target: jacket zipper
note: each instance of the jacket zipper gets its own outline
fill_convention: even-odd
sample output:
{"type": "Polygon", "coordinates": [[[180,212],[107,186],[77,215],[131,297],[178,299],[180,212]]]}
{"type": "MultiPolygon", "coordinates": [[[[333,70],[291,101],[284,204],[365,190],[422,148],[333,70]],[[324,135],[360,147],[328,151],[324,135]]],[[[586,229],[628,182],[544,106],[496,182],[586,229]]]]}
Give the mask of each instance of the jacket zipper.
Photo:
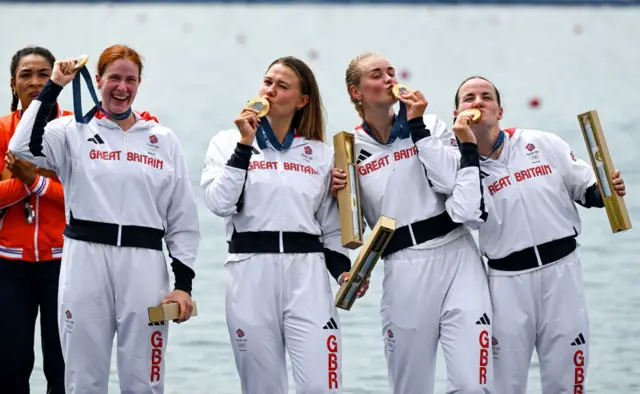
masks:
{"type": "Polygon", "coordinates": [[[35,219],[34,240],[34,247],[35,261],[40,261],[39,258],[38,236],[39,228],[39,198],[40,196],[36,194],[35,199],[35,208],[34,213],[35,219]]]}
{"type": "MultiPolygon", "coordinates": [[[[123,156],[121,160],[124,163],[120,164],[124,167],[124,173],[121,179],[126,180],[127,176],[127,156],[128,152],[127,147],[127,132],[121,129],[123,137],[123,156]]],[[[118,222],[118,228],[117,245],[120,246],[121,244],[122,229],[122,225],[118,222]]],[[[124,203],[125,199],[124,197],[124,193],[122,193],[120,199],[121,197],[121,207],[120,212],[125,212],[125,208],[124,203]]]]}
{"type": "MultiPolygon", "coordinates": [[[[536,239],[535,238],[535,233],[534,233],[526,203],[521,191],[521,190],[507,163],[503,165],[507,170],[510,180],[513,184],[518,192],[522,206],[522,209],[524,214],[523,216],[527,223],[527,227],[529,230],[533,245],[533,248],[536,255],[538,266],[542,265],[540,257],[538,252],[536,239]]],[[[507,162],[508,164],[508,156],[507,158],[507,162]]]]}
{"type": "MultiPolygon", "coordinates": [[[[391,164],[391,172],[392,170],[391,178],[389,181],[393,183],[398,193],[399,200],[400,202],[400,206],[407,206],[403,200],[403,192],[401,186],[402,185],[398,182],[398,178],[395,174],[396,166],[396,162],[394,159],[394,151],[391,145],[386,145],[387,151],[388,149],[388,154],[389,160],[391,164]]],[[[412,242],[414,246],[417,244],[413,230],[410,222],[407,224],[412,242]]],[[[419,164],[422,166],[422,163],[419,164]]]]}
{"type": "MultiPolygon", "coordinates": [[[[284,168],[283,170],[283,166],[280,155],[280,152],[276,150],[276,163],[278,175],[280,178],[281,183],[282,181],[283,187],[285,184],[285,178],[283,174],[284,168]]],[[[284,253],[283,242],[283,232],[279,230],[279,249],[280,253],[284,253]]],[[[283,215],[281,211],[279,217],[281,222],[282,221],[283,215]]],[[[287,198],[288,193],[285,193],[285,198],[287,198]]],[[[280,189],[284,191],[284,188],[280,189]]],[[[288,202],[284,204],[286,205],[288,202]]],[[[281,226],[278,227],[282,228],[281,226]]]]}

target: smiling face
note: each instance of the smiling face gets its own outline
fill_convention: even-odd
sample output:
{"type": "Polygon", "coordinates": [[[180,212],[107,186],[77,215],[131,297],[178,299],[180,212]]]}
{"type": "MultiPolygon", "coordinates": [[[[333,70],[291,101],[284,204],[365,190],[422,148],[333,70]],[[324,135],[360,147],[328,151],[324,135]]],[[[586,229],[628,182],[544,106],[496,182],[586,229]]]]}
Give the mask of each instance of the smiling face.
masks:
{"type": "Polygon", "coordinates": [[[263,78],[263,82],[259,91],[259,95],[264,97],[270,102],[271,106],[269,116],[274,117],[289,117],[294,115],[298,110],[303,108],[309,101],[309,96],[301,93],[301,80],[293,69],[281,63],[276,63],[271,66],[263,78]]]}
{"type": "Polygon", "coordinates": [[[482,78],[474,77],[464,82],[460,87],[456,96],[456,108],[454,111],[454,117],[460,112],[467,109],[475,108],[481,111],[482,115],[480,120],[475,124],[480,125],[491,126],[495,125],[502,119],[503,111],[501,106],[499,93],[492,83],[482,78]]]}
{"type": "Polygon", "coordinates": [[[45,57],[37,54],[31,54],[21,58],[12,77],[10,82],[12,90],[17,94],[23,108],[28,107],[32,100],[36,98],[47,81],[50,78],[53,66],[45,57]]]}
{"type": "Polygon", "coordinates": [[[108,112],[114,114],[120,114],[126,112],[132,105],[136,96],[140,82],[140,69],[138,65],[129,59],[121,58],[113,61],[105,68],[103,74],[96,76],[97,85],[101,92],[103,108],[108,112]]]}
{"type": "Polygon", "coordinates": [[[367,108],[374,108],[387,109],[398,101],[393,94],[392,89],[393,85],[397,84],[395,67],[384,57],[376,54],[372,54],[358,60],[350,66],[347,72],[347,81],[350,95],[353,101],[357,103],[362,103],[363,111],[367,108]]]}

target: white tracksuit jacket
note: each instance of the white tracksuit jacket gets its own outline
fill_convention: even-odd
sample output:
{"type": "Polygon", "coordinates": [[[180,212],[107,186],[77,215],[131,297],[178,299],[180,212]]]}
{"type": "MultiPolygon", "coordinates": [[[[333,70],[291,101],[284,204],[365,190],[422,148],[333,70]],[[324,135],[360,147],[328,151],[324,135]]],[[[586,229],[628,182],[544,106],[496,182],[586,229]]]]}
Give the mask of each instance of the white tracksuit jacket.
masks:
{"type": "Polygon", "coordinates": [[[453,216],[454,221],[467,223],[473,229],[480,228],[479,241],[481,253],[488,258],[490,268],[496,260],[518,256],[513,254],[531,247],[536,247],[534,266],[528,266],[521,255],[516,265],[491,267],[507,271],[516,271],[533,268],[553,261],[545,261],[544,254],[552,259],[557,257],[553,251],[543,250],[546,244],[552,241],[567,239],[575,250],[574,237],[581,233],[581,223],[575,202],[587,207],[603,205],[596,184],[596,177],[590,165],[584,161],[576,158],[567,143],[554,134],[537,130],[507,129],[502,153],[497,160],[489,159],[481,163],[479,167],[469,167],[458,176],[465,177],[466,182],[461,182],[447,202],[447,208],[459,214],[453,216]],[[482,187],[478,187],[478,170],[482,187]]]}
{"type": "Polygon", "coordinates": [[[334,162],[332,148],[322,142],[296,136],[290,148],[282,152],[271,149],[261,150],[254,140],[253,151],[240,143],[240,133],[233,129],[219,132],[210,142],[200,185],[205,189],[205,201],[212,213],[225,218],[226,239],[230,246],[228,261],[236,261],[248,257],[251,253],[234,253],[232,239],[235,233],[266,231],[277,232],[279,239],[279,249],[272,253],[283,253],[282,232],[300,232],[317,236],[322,244],[327,260],[327,267],[334,278],[351,268],[348,252],[341,244],[340,226],[336,200],[330,193],[330,171],[334,162]]]}
{"type": "MultiPolygon", "coordinates": [[[[49,81],[44,94],[32,103],[24,114],[9,145],[9,150],[21,158],[56,172],[64,187],[67,224],[74,219],[84,221],[113,224],[117,226],[139,226],[154,229],[164,236],[170,256],[193,271],[200,238],[198,214],[190,183],[187,165],[179,142],[175,134],[146,113],[136,114],[137,122],[128,132],[122,133],[112,121],[99,114],[86,125],[77,123],[72,115],[50,121],[44,128],[43,120],[62,88],[49,81]]],[[[72,224],[65,231],[65,236],[86,241],[81,231],[74,231],[72,224]]],[[[130,241],[136,243],[141,240],[122,240],[122,228],[116,244],[123,245],[130,241]]]]}
{"type": "Polygon", "coordinates": [[[460,165],[460,156],[454,135],[436,115],[428,114],[408,122],[412,134],[406,138],[396,138],[391,144],[383,145],[378,142],[360,125],[354,129],[356,154],[361,192],[361,202],[364,219],[370,228],[374,226],[380,216],[395,218],[397,230],[384,253],[385,257],[400,247],[424,248],[445,244],[467,231],[449,218],[449,212],[445,212],[445,203],[447,196],[453,191],[457,172],[460,165]],[[405,226],[431,218],[435,220],[420,228],[425,239],[416,236],[417,226],[405,227],[405,226]],[[394,247],[394,243],[400,237],[409,240],[409,245],[405,242],[394,247]]]}

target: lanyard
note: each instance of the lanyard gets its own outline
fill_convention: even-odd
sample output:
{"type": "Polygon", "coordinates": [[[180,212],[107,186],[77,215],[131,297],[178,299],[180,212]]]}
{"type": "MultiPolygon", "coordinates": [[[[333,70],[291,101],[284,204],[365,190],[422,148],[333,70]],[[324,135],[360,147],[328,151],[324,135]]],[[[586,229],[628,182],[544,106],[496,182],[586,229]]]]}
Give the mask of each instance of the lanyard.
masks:
{"type": "Polygon", "coordinates": [[[487,157],[484,157],[480,156],[480,160],[485,161],[489,159],[503,144],[505,140],[505,133],[501,130],[500,130],[492,151],[487,157]]]}
{"type": "Polygon", "coordinates": [[[278,151],[283,151],[289,149],[294,139],[295,129],[292,128],[286,135],[282,144],[278,140],[267,118],[265,117],[261,119],[256,132],[256,138],[259,148],[263,150],[267,148],[266,140],[278,151]]]}
{"type": "Polygon", "coordinates": [[[76,75],[73,80],[72,85],[74,110],[74,114],[76,121],[83,124],[87,124],[94,117],[98,110],[102,112],[111,119],[118,120],[123,120],[129,117],[131,113],[131,108],[121,114],[111,114],[105,111],[98,99],[88,69],[84,65],[76,75]],[[86,83],[90,94],[95,105],[87,114],[83,116],[81,97],[81,82],[80,77],[83,77],[86,83]]]}
{"type": "Polygon", "coordinates": [[[361,127],[375,140],[381,144],[386,145],[390,145],[397,139],[395,138],[405,139],[410,136],[410,132],[407,120],[407,112],[406,105],[402,102],[400,102],[400,107],[399,112],[396,116],[394,113],[394,121],[389,138],[386,143],[378,140],[373,134],[371,130],[364,120],[361,127]]]}

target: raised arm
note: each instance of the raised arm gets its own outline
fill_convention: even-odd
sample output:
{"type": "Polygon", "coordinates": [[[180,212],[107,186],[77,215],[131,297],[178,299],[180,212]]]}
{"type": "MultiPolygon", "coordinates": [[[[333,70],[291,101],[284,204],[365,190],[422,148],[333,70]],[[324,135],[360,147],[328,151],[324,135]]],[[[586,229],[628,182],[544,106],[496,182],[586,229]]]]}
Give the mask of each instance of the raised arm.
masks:
{"type": "Polygon", "coordinates": [[[480,172],[478,147],[475,136],[469,126],[470,116],[459,116],[456,121],[453,127],[455,134],[460,141],[459,149],[461,153],[460,168],[457,172],[456,178],[453,189],[445,204],[446,209],[453,221],[459,223],[463,223],[474,229],[478,229],[481,224],[485,222],[488,216],[485,204],[485,194],[482,185],[480,172]]]}
{"type": "Polygon", "coordinates": [[[435,115],[430,114],[423,117],[415,118],[409,121],[411,137],[418,150],[418,157],[424,166],[428,180],[434,190],[439,193],[447,195],[452,193],[460,164],[460,153],[455,145],[451,141],[455,141],[454,134],[449,130],[444,122],[435,115]]]}
{"type": "Polygon", "coordinates": [[[19,158],[26,160],[40,167],[52,170],[59,174],[67,172],[70,165],[68,159],[69,155],[66,137],[66,131],[69,120],[65,118],[49,120],[57,113],[57,99],[63,88],[50,80],[45,85],[39,95],[29,106],[23,114],[14,134],[8,145],[8,150],[19,158]]]}
{"type": "Polygon", "coordinates": [[[207,207],[216,215],[222,217],[231,215],[241,211],[243,202],[243,194],[252,152],[252,146],[238,142],[230,155],[224,153],[225,137],[230,137],[226,132],[222,132],[211,139],[206,156],[204,169],[202,173],[200,186],[204,189],[204,196],[207,207]]]}
{"type": "Polygon", "coordinates": [[[446,201],[446,209],[453,221],[459,223],[463,223],[474,229],[478,229],[482,223],[486,221],[488,215],[485,203],[485,193],[483,189],[480,174],[478,149],[476,144],[469,142],[460,143],[461,159],[461,163],[453,190],[451,194],[446,201]]]}
{"type": "Polygon", "coordinates": [[[251,155],[254,149],[252,146],[259,123],[256,111],[245,108],[234,122],[240,133],[240,141],[234,144],[238,135],[231,131],[220,132],[212,139],[207,152],[204,168],[201,179],[201,186],[205,191],[205,201],[208,208],[215,214],[222,217],[231,215],[242,210],[244,186],[247,178],[251,155]]]}

